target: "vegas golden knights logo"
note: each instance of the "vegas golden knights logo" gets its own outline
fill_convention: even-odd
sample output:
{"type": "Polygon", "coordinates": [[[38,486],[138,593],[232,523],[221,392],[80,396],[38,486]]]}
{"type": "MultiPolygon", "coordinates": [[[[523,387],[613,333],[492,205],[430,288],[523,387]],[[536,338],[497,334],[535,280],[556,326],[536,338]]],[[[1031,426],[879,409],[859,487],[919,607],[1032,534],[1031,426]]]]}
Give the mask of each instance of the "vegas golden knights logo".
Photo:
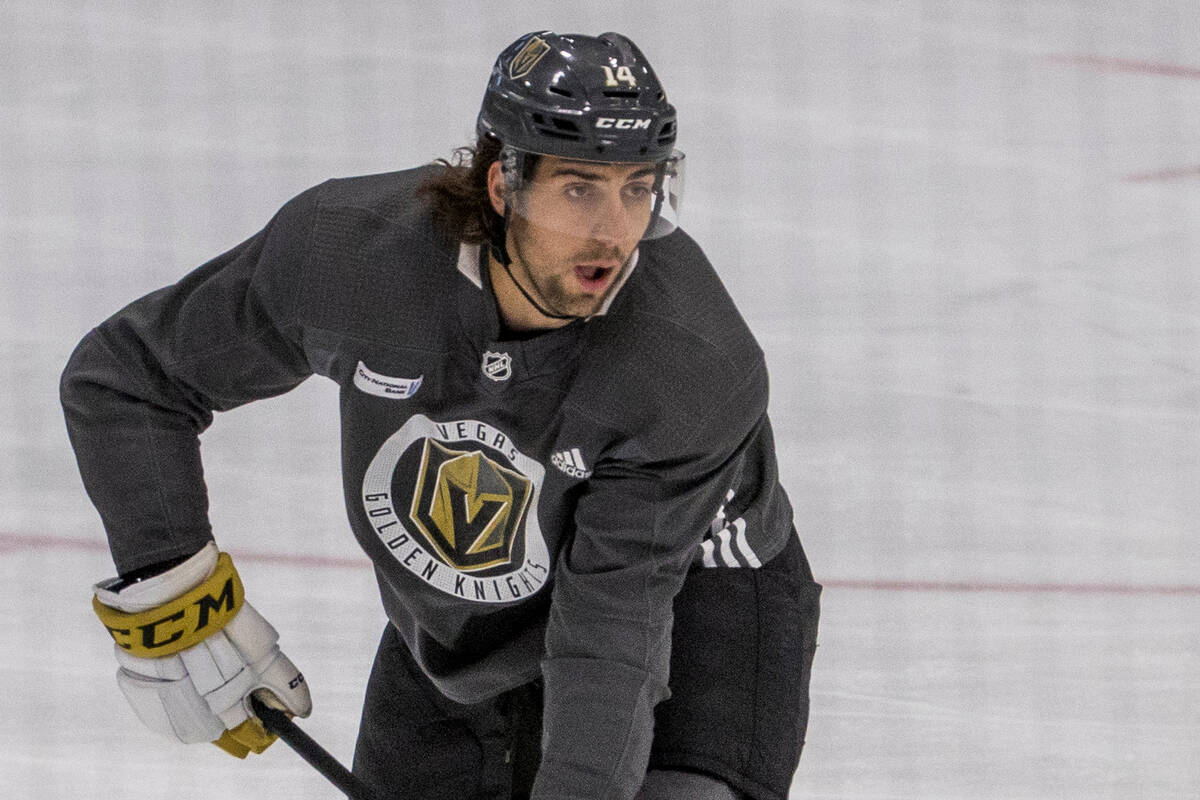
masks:
{"type": "Polygon", "coordinates": [[[514,546],[520,543],[518,534],[531,497],[531,482],[526,476],[503,466],[479,451],[456,450],[426,438],[409,517],[446,564],[464,572],[473,572],[520,561],[521,553],[514,553],[514,546]]]}
{"type": "Polygon", "coordinates": [[[513,58],[509,66],[509,76],[513,79],[518,79],[526,76],[550,49],[550,45],[540,37],[534,36],[526,44],[513,58]]]}
{"type": "Polygon", "coordinates": [[[371,530],[397,563],[387,569],[404,569],[432,588],[472,603],[508,603],[527,599],[548,585],[551,557],[538,517],[538,499],[545,477],[545,465],[523,452],[505,431],[484,421],[464,420],[439,421],[416,413],[381,445],[362,477],[362,511],[371,530]]]}

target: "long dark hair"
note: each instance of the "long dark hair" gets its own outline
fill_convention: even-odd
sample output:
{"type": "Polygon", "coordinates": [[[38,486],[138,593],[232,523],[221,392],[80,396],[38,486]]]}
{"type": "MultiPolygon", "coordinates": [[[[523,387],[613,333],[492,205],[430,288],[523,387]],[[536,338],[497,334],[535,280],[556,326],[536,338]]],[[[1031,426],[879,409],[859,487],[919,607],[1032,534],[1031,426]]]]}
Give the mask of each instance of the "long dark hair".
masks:
{"type": "Polygon", "coordinates": [[[429,203],[436,223],[446,234],[466,244],[479,244],[485,242],[502,243],[504,234],[504,220],[492,207],[488,193],[487,178],[490,165],[499,158],[502,144],[494,138],[483,136],[474,145],[456,148],[451,159],[437,159],[434,163],[444,167],[427,178],[418,188],[418,195],[429,203]]]}

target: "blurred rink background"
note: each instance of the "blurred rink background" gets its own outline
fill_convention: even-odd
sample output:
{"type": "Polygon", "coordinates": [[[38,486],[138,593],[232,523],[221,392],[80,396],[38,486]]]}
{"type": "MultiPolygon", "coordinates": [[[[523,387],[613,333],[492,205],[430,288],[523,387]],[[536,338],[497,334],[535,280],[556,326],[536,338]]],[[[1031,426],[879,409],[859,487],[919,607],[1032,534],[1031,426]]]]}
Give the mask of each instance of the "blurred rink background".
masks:
{"type": "MultiPolygon", "coordinates": [[[[573,10],[563,2],[80,2],[9,0],[0,5],[0,597],[0,796],[7,798],[334,798],[335,792],[283,745],[242,763],[210,747],[171,745],[141,728],[115,687],[109,639],[89,610],[90,583],[112,573],[98,517],[84,496],[57,403],[57,376],[78,338],[104,317],[254,233],[287,198],[327,177],[386,171],[426,162],[468,142],[488,71],[503,46],[528,30],[628,32],[651,59],[681,114],[681,145],[689,159],[683,223],[707,250],[768,354],[781,468],[813,567],[826,589],[807,747],[793,786],[793,798],[1194,798],[1200,795],[1200,9],[1192,0],[1109,2],[1078,0],[777,0],[736,4],[614,1],[573,10]]],[[[283,647],[308,675],[317,709],[303,727],[348,763],[370,660],[384,622],[370,569],[349,534],[341,504],[335,388],[318,377],[288,395],[222,414],[203,439],[216,537],[237,556],[252,602],[281,630],[283,647]]]]}

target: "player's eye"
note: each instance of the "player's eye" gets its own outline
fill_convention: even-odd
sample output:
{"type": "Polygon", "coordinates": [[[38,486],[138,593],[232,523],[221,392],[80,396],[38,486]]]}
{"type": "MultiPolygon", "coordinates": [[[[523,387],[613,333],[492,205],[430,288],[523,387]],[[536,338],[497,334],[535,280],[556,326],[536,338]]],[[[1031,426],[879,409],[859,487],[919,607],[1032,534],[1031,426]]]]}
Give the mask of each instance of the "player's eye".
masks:
{"type": "Polygon", "coordinates": [[[647,200],[653,193],[653,189],[649,184],[631,184],[625,187],[625,192],[626,196],[629,200],[642,201],[647,200]]]}
{"type": "Polygon", "coordinates": [[[564,192],[568,198],[579,200],[584,200],[593,197],[595,193],[595,189],[591,184],[580,182],[569,184],[565,187],[564,192]]]}

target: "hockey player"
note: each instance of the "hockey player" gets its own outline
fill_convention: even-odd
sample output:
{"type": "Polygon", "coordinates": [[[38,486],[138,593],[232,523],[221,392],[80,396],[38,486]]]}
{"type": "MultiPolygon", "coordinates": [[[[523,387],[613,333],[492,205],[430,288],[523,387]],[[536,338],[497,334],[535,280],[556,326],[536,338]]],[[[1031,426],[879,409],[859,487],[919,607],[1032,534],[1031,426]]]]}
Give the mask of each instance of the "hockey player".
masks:
{"type": "Polygon", "coordinates": [[[388,623],[368,683],[353,771],[387,798],[784,800],[803,744],[819,596],[777,477],[763,355],[699,247],[676,224],[685,162],[676,142],[676,113],[641,51],[623,35],[559,35],[545,31],[524,36],[499,55],[486,89],[474,144],[455,160],[401,172],[325,182],[288,202],[261,232],[168,287],[134,302],[85,336],[63,373],[62,400],[85,486],[103,519],[119,576],[96,585],[94,609],[114,637],[120,687],[143,722],[183,742],[213,741],[240,757],[271,743],[248,704],[252,693],[295,716],[310,713],[309,687],[278,645],[278,633],[250,606],[229,556],[217,550],[209,523],[197,438],[218,411],[287,391],[316,372],[340,384],[344,487],[351,529],[376,569],[388,623]]]}

